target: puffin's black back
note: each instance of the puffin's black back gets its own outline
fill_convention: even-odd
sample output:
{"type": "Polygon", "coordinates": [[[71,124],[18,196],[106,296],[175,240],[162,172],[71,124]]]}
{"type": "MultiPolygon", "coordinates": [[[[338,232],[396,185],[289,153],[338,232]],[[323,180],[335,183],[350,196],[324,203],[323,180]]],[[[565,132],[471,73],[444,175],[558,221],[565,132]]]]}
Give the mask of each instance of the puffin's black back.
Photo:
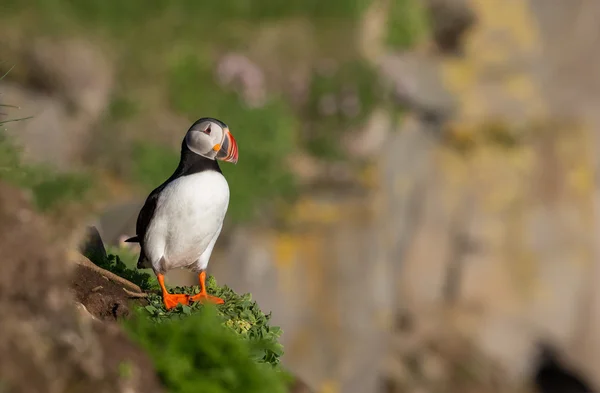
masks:
{"type": "MultiPolygon", "coordinates": [[[[216,160],[209,159],[194,153],[189,149],[184,139],[182,142],[180,162],[172,175],[164,182],[150,193],[146,200],[144,205],[140,211],[136,224],[136,237],[127,240],[133,241],[136,240],[140,245],[140,253],[137,264],[137,268],[144,268],[150,266],[144,266],[145,257],[144,248],[144,239],[146,231],[153,216],[155,211],[158,198],[162,190],[171,182],[181,177],[205,171],[211,170],[222,173],[218,163],[216,160]]],[[[210,118],[203,118],[194,123],[192,127],[197,123],[210,118]]],[[[214,121],[217,119],[209,119],[214,121]]]]}

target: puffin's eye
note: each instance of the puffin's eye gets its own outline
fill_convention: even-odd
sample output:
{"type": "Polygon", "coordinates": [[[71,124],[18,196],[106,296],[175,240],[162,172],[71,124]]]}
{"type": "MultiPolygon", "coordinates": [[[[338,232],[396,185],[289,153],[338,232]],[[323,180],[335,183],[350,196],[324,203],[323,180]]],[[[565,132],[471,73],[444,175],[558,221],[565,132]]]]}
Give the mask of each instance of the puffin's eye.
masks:
{"type": "Polygon", "coordinates": [[[211,126],[209,125],[204,131],[205,134],[210,135],[211,133],[211,126]]]}

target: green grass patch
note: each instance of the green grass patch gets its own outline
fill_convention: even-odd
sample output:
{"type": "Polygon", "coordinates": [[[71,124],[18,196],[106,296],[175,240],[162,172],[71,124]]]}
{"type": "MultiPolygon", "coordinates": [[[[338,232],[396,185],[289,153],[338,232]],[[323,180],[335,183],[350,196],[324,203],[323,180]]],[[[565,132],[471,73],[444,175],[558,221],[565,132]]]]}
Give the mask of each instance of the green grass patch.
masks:
{"type": "MultiPolygon", "coordinates": [[[[285,392],[291,379],[289,375],[279,364],[284,349],[278,341],[282,333],[281,328],[270,325],[270,314],[264,314],[249,294],[239,295],[226,286],[219,286],[213,276],[207,278],[207,292],[225,299],[225,304],[216,306],[193,303],[189,306],[180,305],[170,310],[165,309],[160,294],[149,292],[148,303],[135,308],[134,316],[122,322],[130,336],[150,354],[159,375],[169,392],[179,392],[183,393],[200,391],[209,393],[232,392],[285,392]]],[[[98,255],[85,255],[99,266],[135,283],[148,292],[159,289],[158,284],[153,275],[129,267],[133,262],[133,253],[118,250],[128,262],[124,263],[120,256],[110,253],[105,260],[98,255]]],[[[172,293],[198,294],[200,288],[196,286],[169,288],[172,293]]]]}

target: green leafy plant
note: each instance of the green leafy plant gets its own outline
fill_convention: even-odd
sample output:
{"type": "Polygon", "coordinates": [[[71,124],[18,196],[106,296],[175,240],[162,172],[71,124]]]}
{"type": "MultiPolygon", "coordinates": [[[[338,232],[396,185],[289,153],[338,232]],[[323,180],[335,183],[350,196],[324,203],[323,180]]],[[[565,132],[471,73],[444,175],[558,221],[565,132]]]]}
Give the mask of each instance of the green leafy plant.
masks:
{"type": "MultiPolygon", "coordinates": [[[[225,300],[225,304],[216,306],[217,314],[223,326],[231,330],[244,340],[252,343],[253,348],[252,353],[254,361],[269,363],[275,366],[279,364],[280,358],[284,351],[278,340],[282,332],[279,327],[269,326],[270,314],[266,315],[262,312],[250,294],[239,295],[227,286],[218,286],[214,277],[209,276],[206,283],[208,292],[212,295],[220,297],[225,300]]],[[[205,306],[197,302],[187,306],[180,305],[169,311],[165,309],[160,295],[153,293],[148,298],[148,304],[144,308],[151,320],[157,323],[161,323],[168,320],[185,318],[203,309],[205,306]]],[[[192,295],[199,293],[199,285],[186,287],[176,287],[169,290],[173,293],[186,293],[192,295]]]]}
{"type": "MultiPolygon", "coordinates": [[[[281,367],[280,360],[284,349],[278,341],[282,333],[281,328],[269,325],[271,315],[263,313],[250,294],[239,295],[227,286],[219,286],[213,276],[209,276],[206,283],[208,292],[225,300],[225,304],[216,306],[194,302],[188,306],[180,305],[170,310],[165,310],[156,280],[150,275],[129,267],[133,263],[132,255],[124,255],[129,264],[124,263],[119,255],[109,253],[107,258],[96,255],[86,255],[97,265],[133,282],[148,291],[148,297],[135,308],[134,316],[122,322],[132,338],[148,351],[163,382],[170,392],[179,392],[183,393],[200,391],[209,393],[232,392],[283,392],[291,378],[281,367]]],[[[191,295],[199,293],[199,286],[169,288],[172,293],[187,293],[191,295]]],[[[117,249],[121,254],[125,250],[117,249]]]]}
{"type": "Polygon", "coordinates": [[[184,318],[168,319],[159,324],[147,318],[143,310],[123,324],[131,338],[147,351],[154,363],[157,373],[169,392],[176,393],[272,393],[282,393],[287,391],[288,374],[266,363],[255,361],[254,353],[256,342],[241,339],[234,331],[223,327],[217,309],[211,306],[203,306],[184,318]]]}
{"type": "Polygon", "coordinates": [[[137,285],[143,290],[150,290],[159,288],[157,280],[154,276],[135,268],[136,267],[130,268],[121,260],[120,256],[113,254],[107,254],[107,258],[99,254],[86,254],[85,256],[98,266],[128,280],[137,285]]]}
{"type": "MultiPolygon", "coordinates": [[[[112,255],[117,258],[129,269],[135,270],[136,269],[139,253],[127,247],[123,247],[107,245],[106,248],[107,255],[112,255]]],[[[91,261],[93,259],[88,257],[91,261]]]]}

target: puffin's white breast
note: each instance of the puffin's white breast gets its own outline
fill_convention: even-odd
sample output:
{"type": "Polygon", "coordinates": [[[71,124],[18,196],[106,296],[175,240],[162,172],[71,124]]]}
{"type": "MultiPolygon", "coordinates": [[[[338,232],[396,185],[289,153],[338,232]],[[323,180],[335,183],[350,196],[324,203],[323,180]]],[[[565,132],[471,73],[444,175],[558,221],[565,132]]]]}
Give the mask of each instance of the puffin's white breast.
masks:
{"type": "Polygon", "coordinates": [[[222,174],[214,171],[204,171],[194,174],[180,177],[167,185],[162,191],[158,199],[156,209],[146,234],[145,241],[146,254],[156,269],[164,256],[163,269],[167,270],[175,268],[189,266],[198,260],[211,241],[220,231],[229,203],[229,188],[226,180],[222,174]]]}

